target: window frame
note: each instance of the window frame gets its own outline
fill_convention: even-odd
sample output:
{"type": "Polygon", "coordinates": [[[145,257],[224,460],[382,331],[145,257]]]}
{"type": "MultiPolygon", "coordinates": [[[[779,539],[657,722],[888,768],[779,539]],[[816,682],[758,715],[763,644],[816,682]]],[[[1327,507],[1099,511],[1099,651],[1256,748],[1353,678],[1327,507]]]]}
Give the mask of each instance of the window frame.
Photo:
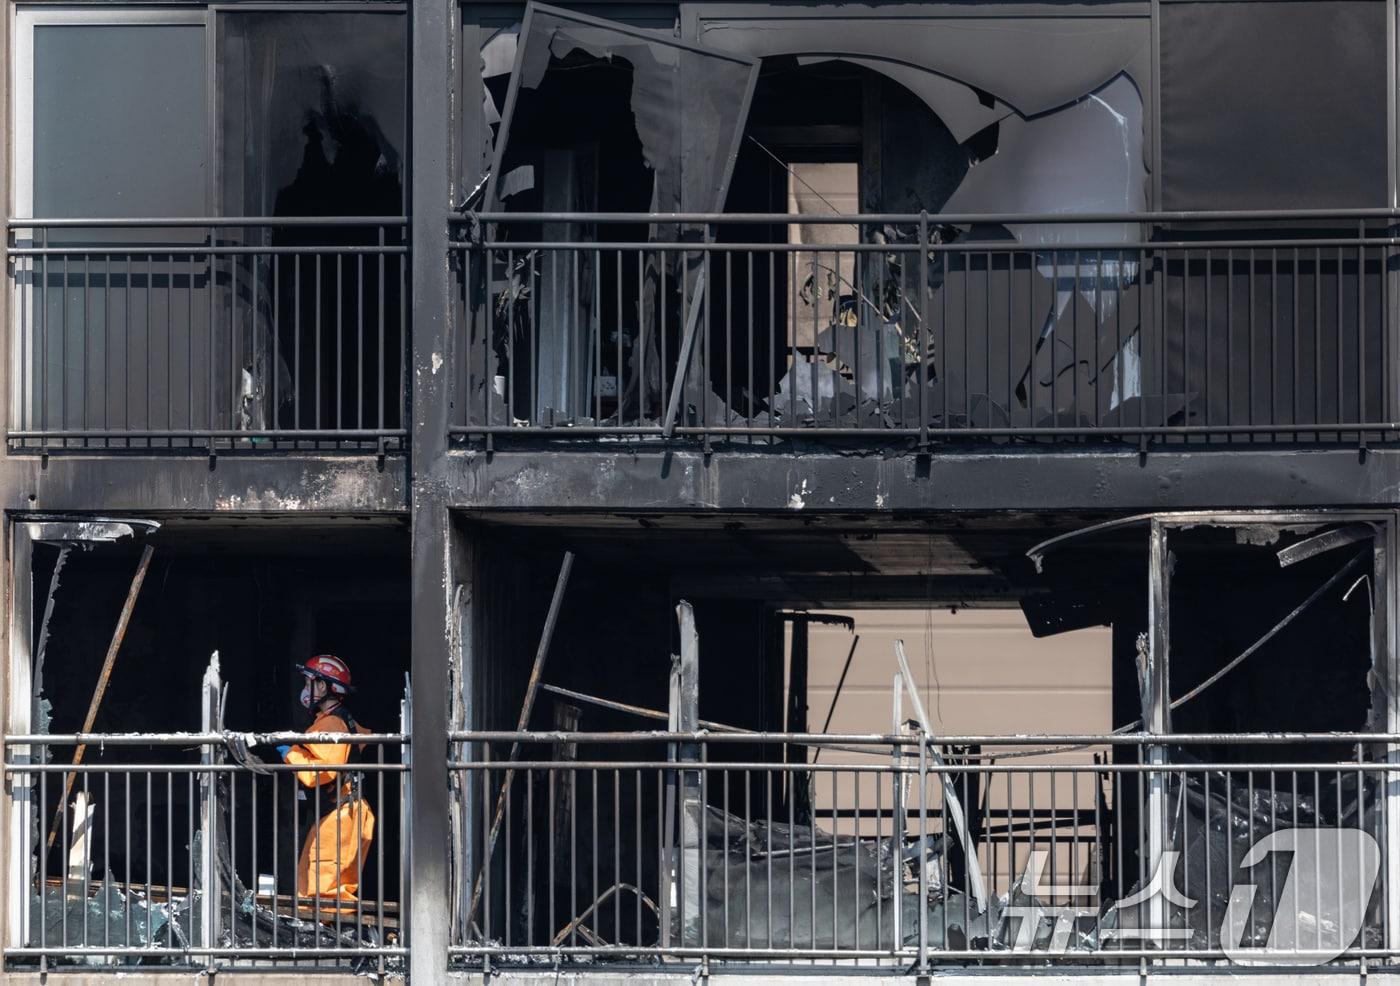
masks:
{"type": "MultiPolygon", "coordinates": [[[[34,91],[34,44],[36,27],[71,25],[89,27],[116,26],[201,26],[204,31],[205,61],[205,142],[208,162],[201,219],[238,217],[220,216],[223,142],[218,126],[218,111],[221,98],[217,58],[221,15],[244,13],[378,13],[408,16],[408,4],[391,0],[361,3],[213,3],[193,8],[22,5],[15,8],[13,38],[11,43],[12,173],[10,184],[10,217],[36,219],[53,218],[33,215],[34,91]]],[[[405,120],[409,120],[411,93],[405,88],[405,120]]],[[[406,168],[411,167],[406,146],[404,156],[406,168]]],[[[410,53],[405,52],[406,68],[410,53]]]]}
{"type": "Polygon", "coordinates": [[[15,32],[11,52],[12,77],[13,143],[12,216],[20,218],[48,219],[33,214],[34,92],[34,49],[36,28],[52,26],[201,26],[204,31],[206,99],[205,116],[205,141],[209,160],[204,191],[204,213],[208,213],[212,204],[218,165],[213,129],[214,83],[212,8],[196,9],[111,8],[107,7],[26,7],[17,7],[15,14],[15,32]]]}

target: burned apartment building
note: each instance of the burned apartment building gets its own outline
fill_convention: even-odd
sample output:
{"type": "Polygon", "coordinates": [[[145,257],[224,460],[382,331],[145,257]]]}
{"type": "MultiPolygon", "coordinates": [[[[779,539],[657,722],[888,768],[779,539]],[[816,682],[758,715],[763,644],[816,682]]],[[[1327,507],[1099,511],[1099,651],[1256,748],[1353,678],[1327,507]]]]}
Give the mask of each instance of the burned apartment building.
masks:
{"type": "Polygon", "coordinates": [[[1400,188],[1394,0],[1140,0],[922,3],[288,0],[162,3],[7,1],[3,24],[4,390],[0,982],[309,978],[481,983],[821,978],[1400,981],[1400,597],[1392,566],[1400,548],[1400,188]]]}

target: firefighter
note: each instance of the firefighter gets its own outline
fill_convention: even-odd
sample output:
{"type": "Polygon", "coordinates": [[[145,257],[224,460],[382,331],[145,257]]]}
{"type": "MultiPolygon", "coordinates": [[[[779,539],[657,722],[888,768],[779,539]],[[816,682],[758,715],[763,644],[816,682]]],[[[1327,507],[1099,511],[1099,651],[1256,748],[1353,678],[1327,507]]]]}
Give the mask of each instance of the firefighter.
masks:
{"type": "MultiPolygon", "coordinates": [[[[345,766],[363,751],[363,744],[309,742],[277,747],[284,763],[305,768],[294,772],[299,783],[309,791],[319,791],[319,808],[327,812],[308,830],[297,868],[297,895],[351,901],[357,900],[362,867],[374,834],[375,816],[362,794],[363,777],[361,772],[317,769],[321,766],[345,766]]],[[[296,668],[304,679],[299,702],[314,717],[307,732],[365,733],[344,702],[353,689],[349,667],[334,655],[317,655],[296,668]]],[[[298,794],[314,806],[318,795],[298,794]]]]}

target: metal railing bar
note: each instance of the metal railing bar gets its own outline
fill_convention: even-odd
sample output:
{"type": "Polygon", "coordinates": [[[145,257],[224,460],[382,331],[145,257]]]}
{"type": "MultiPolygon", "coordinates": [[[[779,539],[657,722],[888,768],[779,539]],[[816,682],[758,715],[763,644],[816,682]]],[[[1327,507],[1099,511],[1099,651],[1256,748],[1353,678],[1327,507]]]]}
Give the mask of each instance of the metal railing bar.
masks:
{"type": "Polygon", "coordinates": [[[351,948],[303,947],[267,948],[219,947],[152,947],[56,946],[52,947],[6,947],[3,953],[8,957],[79,957],[84,956],[151,957],[267,958],[280,959],[313,958],[344,958],[362,955],[408,956],[408,948],[401,946],[359,946],[351,948]]]}
{"type": "MultiPolygon", "coordinates": [[[[1201,774],[1210,772],[1312,771],[1321,766],[1381,774],[1394,771],[1394,765],[1381,762],[1340,761],[1267,762],[1263,761],[1172,763],[1172,768],[1186,774],[1201,774]]],[[[697,772],[710,773],[732,770],[762,770],[792,775],[855,773],[899,773],[918,775],[921,770],[916,766],[895,767],[887,764],[822,764],[803,763],[783,764],[758,761],[734,761],[695,767],[697,772]]],[[[1040,775],[1083,772],[1086,768],[1081,764],[1025,764],[943,763],[934,768],[924,768],[925,773],[969,774],[974,773],[998,773],[1040,775]]],[[[579,760],[575,761],[517,760],[512,765],[521,770],[652,769],[675,768],[675,764],[660,760],[579,760]]],[[[1095,769],[1102,773],[1162,774],[1162,765],[1142,764],[1105,764],[1095,769]]],[[[486,761],[451,761],[447,762],[449,770],[478,771],[486,769],[486,761]]],[[[7,767],[11,773],[63,772],[59,765],[41,767],[7,767]]],[[[67,770],[78,771],[84,768],[68,766],[67,770]]]]}
{"type": "MultiPolygon", "coordinates": [[[[1400,422],[1380,421],[1339,424],[1277,425],[1195,425],[1173,426],[1106,425],[1097,427],[1039,426],[995,428],[979,427],[880,428],[779,426],[775,427],[754,426],[675,427],[673,434],[683,436],[742,436],[756,435],[793,438],[906,438],[1031,437],[1177,436],[1254,434],[1259,435],[1295,434],[1301,430],[1311,433],[1335,434],[1400,431],[1400,422]]],[[[591,426],[523,424],[514,426],[452,425],[448,432],[455,435],[529,435],[548,434],[560,437],[650,436],[664,437],[662,426],[591,426]]],[[[52,432],[37,432],[34,437],[56,434],[52,432]]]]}
{"type": "MultiPolygon", "coordinates": [[[[917,952],[913,946],[905,946],[896,950],[809,948],[778,948],[768,949],[716,946],[539,946],[451,945],[447,951],[451,956],[546,955],[565,957],[596,957],[600,956],[659,957],[703,956],[766,959],[816,959],[913,958],[917,952]]],[[[1005,950],[937,949],[931,953],[941,960],[1038,961],[1110,960],[1142,958],[1153,959],[1225,959],[1231,957],[1222,949],[1151,949],[1073,950],[1062,953],[1022,948],[1010,948],[1005,950]]],[[[1271,954],[1292,959],[1316,958],[1325,961],[1333,959],[1386,958],[1400,956],[1400,948],[1348,948],[1340,953],[1326,949],[1280,949],[1269,952],[1259,949],[1247,950],[1262,959],[1271,954]]],[[[1251,962],[1251,972],[1260,971],[1259,966],[1251,962]]]]}
{"type": "Polygon", "coordinates": [[[308,743],[355,744],[410,744],[412,738],[407,734],[379,733],[351,733],[278,731],[265,733],[180,732],[148,733],[132,732],[114,733],[18,734],[4,734],[1,738],[5,745],[22,745],[45,746],[88,744],[100,748],[105,745],[163,745],[223,743],[235,734],[249,744],[308,743]]]}
{"type": "MultiPolygon", "coordinates": [[[[106,772],[118,773],[152,771],[180,773],[241,775],[247,772],[246,768],[236,764],[208,764],[122,763],[49,764],[24,764],[6,763],[2,770],[8,774],[100,774],[106,772]]],[[[406,773],[410,769],[406,764],[386,763],[385,764],[319,765],[317,771],[340,774],[369,773],[406,773]]],[[[307,769],[282,764],[268,763],[265,767],[272,774],[294,774],[307,769]]],[[[475,768],[479,764],[464,764],[475,768]]]]}
{"type": "Polygon", "coordinates": [[[105,228],[122,229],[132,228],[269,227],[323,226],[327,227],[364,226],[406,226],[410,220],[407,216],[389,217],[357,216],[328,216],[324,217],[204,217],[34,218],[9,217],[4,221],[7,229],[105,228]]]}
{"type": "MultiPolygon", "coordinates": [[[[930,223],[945,225],[1020,224],[1069,225],[1120,223],[1187,223],[1333,219],[1400,219],[1400,208],[1361,208],[1355,209],[1239,210],[1202,211],[1011,213],[927,213],[930,223]]],[[[865,225],[918,225],[921,213],[808,214],[750,213],[481,212],[449,217],[450,224],[495,223],[541,223],[546,222],[603,224],[632,223],[700,225],[711,224],[779,224],[828,226],[865,225]]],[[[220,220],[206,220],[207,225],[224,222],[220,220]]]]}
{"type": "MultiPolygon", "coordinates": [[[[944,243],[936,242],[823,244],[820,252],[805,244],[777,243],[743,243],[742,250],[753,253],[808,254],[839,252],[879,254],[991,254],[995,256],[1046,254],[1070,252],[1068,248],[1049,249],[1033,242],[970,239],[944,243]]],[[[1153,252],[1254,248],[1293,249],[1303,247],[1400,246],[1400,237],[1374,236],[1361,239],[1349,237],[1212,240],[1124,240],[1077,243],[1072,250],[1077,253],[1096,253],[1128,248],[1153,252]]],[[[720,242],[678,243],[651,241],[578,243],[536,240],[532,241],[485,241],[479,244],[457,242],[448,247],[450,252],[496,249],[562,252],[617,252],[648,251],[660,255],[735,251],[736,244],[720,242]]],[[[72,254],[72,248],[36,248],[11,249],[13,255],[72,254]]],[[[303,248],[210,248],[199,251],[266,252],[273,250],[297,251],[303,248]]],[[[337,249],[376,252],[379,248],[343,247],[337,249]]],[[[329,252],[316,247],[311,251],[329,252]]]]}
{"type": "MultiPolygon", "coordinates": [[[[265,255],[269,256],[290,255],[340,256],[349,255],[408,255],[408,247],[371,245],[301,246],[219,246],[161,243],[143,244],[137,245],[107,244],[87,244],[80,247],[9,247],[6,251],[9,256],[61,256],[66,258],[94,253],[118,257],[135,256],[148,258],[148,262],[153,266],[152,250],[159,254],[172,255],[182,261],[186,257],[265,255]]],[[[1348,241],[1348,245],[1354,245],[1354,241],[1348,241]]]]}
{"type": "MultiPolygon", "coordinates": [[[[316,440],[322,441],[406,437],[408,433],[405,429],[301,429],[170,429],[162,430],[140,429],[59,429],[43,431],[16,430],[6,433],[11,440],[25,440],[79,438],[132,439],[155,438],[199,438],[254,439],[258,438],[316,440]]],[[[1349,428],[1354,431],[1357,426],[1353,425],[1349,428]]]]}
{"type": "MultiPolygon", "coordinates": [[[[1159,745],[1210,744],[1240,745],[1316,743],[1323,744],[1400,743],[1400,733],[1364,732],[1287,732],[1158,734],[1138,733],[946,735],[922,741],[932,746],[1105,745],[1159,745]]],[[[915,747],[921,739],[900,734],[840,733],[821,734],[774,732],[731,733],[650,731],[532,731],[450,730],[450,742],[594,743],[661,743],[684,742],[720,744],[831,742],[915,747]]],[[[31,742],[30,736],[5,737],[7,743],[31,742]]],[[[388,736],[379,736],[383,742],[399,742],[388,736]]],[[[64,736],[64,743],[79,741],[71,736],[64,736]]],[[[142,734],[121,734],[137,738],[142,734]]],[[[168,734],[172,737],[182,737],[186,734],[168,734]]]]}

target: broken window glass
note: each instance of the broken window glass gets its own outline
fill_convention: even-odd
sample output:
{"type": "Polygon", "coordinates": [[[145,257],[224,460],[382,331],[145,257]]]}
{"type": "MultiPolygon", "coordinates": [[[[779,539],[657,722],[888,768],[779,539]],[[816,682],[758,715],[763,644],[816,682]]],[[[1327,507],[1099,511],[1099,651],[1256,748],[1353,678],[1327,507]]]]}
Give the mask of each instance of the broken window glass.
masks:
{"type": "MultiPolygon", "coordinates": [[[[863,183],[864,211],[999,214],[1131,213],[1145,211],[1148,182],[1143,100],[1138,80],[1146,77],[1150,25],[1140,17],[1108,17],[1091,25],[1072,18],[1044,18],[1011,26],[961,20],[901,20],[898,31],[876,18],[738,19],[719,14],[700,17],[699,38],[720,48],[764,57],[766,67],[791,54],[802,67],[838,62],[860,67],[878,80],[876,101],[857,122],[871,174],[863,183]]],[[[917,405],[930,409],[923,423],[951,427],[1063,426],[1138,420],[1143,388],[1137,307],[1139,260],[1112,245],[1136,242],[1139,225],[1059,222],[934,227],[935,243],[966,246],[930,253],[926,395],[917,405]]],[[[912,372],[906,385],[872,402],[873,391],[862,388],[863,404],[879,403],[877,415],[834,393],[806,410],[777,401],[772,413],[798,417],[792,424],[915,425],[901,402],[917,385],[912,372]]],[[[917,370],[918,278],[893,252],[880,269],[861,273],[894,296],[893,317],[858,326],[872,352],[892,326],[909,341],[909,370],[917,370]]],[[[918,231],[893,226],[864,233],[879,242],[911,243],[918,231]]],[[[798,389],[810,366],[796,358],[791,369],[798,389]]]]}
{"type": "Polygon", "coordinates": [[[627,141],[639,146],[647,178],[636,188],[616,192],[646,199],[652,212],[703,211],[719,208],[728,176],[728,163],[754,66],[752,60],[682,44],[623,25],[534,4],[528,15],[511,83],[493,183],[493,205],[509,207],[508,199],[538,187],[529,175],[545,150],[581,142],[627,141]],[[569,115],[570,106],[586,111],[582,120],[569,115]],[[562,106],[550,97],[566,98],[562,106]]]}
{"type": "MultiPolygon", "coordinates": [[[[688,45],[628,26],[534,4],[527,13],[500,130],[486,202],[492,211],[673,213],[717,211],[721,206],[756,66],[752,60],[688,45]]],[[[625,263],[617,254],[532,250],[500,258],[491,273],[492,347],[499,362],[497,380],[471,383],[510,391],[512,413],[536,419],[602,417],[630,408],[658,417],[662,379],[677,363],[682,328],[697,307],[681,299],[694,297],[701,266],[699,253],[651,252],[644,262],[625,263]],[[596,320],[583,325],[597,295],[596,320]],[[663,318],[673,339],[659,339],[663,318]],[[516,357],[532,353],[534,366],[516,357]]],[[[511,227],[509,235],[557,242],[632,241],[672,242],[699,238],[699,230],[665,223],[590,227],[551,221],[540,228],[511,227]]]]}

